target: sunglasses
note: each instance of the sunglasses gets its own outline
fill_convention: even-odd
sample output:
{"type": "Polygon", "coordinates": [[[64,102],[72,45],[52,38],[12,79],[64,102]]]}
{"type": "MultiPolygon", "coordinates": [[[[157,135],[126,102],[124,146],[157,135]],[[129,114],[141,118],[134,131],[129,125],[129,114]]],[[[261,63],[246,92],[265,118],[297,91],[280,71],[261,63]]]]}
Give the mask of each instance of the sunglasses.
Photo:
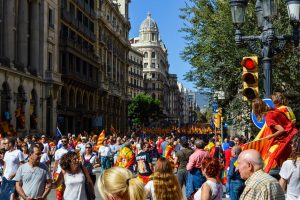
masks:
{"type": "Polygon", "coordinates": [[[69,141],[64,140],[60,141],[63,143],[67,143],[69,141]]]}
{"type": "Polygon", "coordinates": [[[86,147],[87,149],[91,149],[93,147],[86,147]]]}

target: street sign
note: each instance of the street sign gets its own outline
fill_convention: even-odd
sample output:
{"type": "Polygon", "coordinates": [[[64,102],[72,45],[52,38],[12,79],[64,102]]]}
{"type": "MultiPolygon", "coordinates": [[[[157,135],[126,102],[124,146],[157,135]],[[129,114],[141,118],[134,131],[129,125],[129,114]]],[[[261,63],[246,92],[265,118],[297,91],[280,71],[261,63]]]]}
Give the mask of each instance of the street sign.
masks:
{"type": "MultiPolygon", "coordinates": [[[[263,117],[261,121],[258,121],[258,120],[254,114],[254,113],[252,110],[251,117],[253,122],[256,127],[260,129],[263,127],[265,123],[265,119],[263,117]]],[[[275,107],[271,99],[263,99],[263,100],[265,103],[273,108],[275,108],[275,107]]]]}

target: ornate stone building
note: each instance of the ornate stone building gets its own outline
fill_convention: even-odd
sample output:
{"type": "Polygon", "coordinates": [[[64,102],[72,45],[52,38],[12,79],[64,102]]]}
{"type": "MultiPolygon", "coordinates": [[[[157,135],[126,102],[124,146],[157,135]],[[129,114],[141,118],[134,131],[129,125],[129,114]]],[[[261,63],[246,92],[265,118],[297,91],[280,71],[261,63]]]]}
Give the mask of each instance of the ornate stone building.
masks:
{"type": "Polygon", "coordinates": [[[128,62],[129,60],[128,79],[128,93],[129,97],[133,98],[137,95],[144,92],[144,88],[143,71],[143,54],[138,51],[132,47],[130,51],[129,50],[128,62]]]}
{"type": "Polygon", "coordinates": [[[59,68],[62,75],[63,86],[60,92],[60,96],[58,104],[58,120],[60,128],[64,133],[67,132],[77,133],[85,130],[90,131],[93,127],[93,122],[97,115],[96,109],[97,107],[96,103],[98,98],[100,81],[99,76],[99,67],[98,58],[96,50],[96,40],[97,38],[95,33],[96,19],[96,3],[92,0],[61,0],[59,5],[61,9],[59,23],[60,34],[59,63],[59,68]]]}
{"type": "Polygon", "coordinates": [[[99,55],[100,77],[100,95],[98,99],[98,108],[99,118],[102,119],[102,123],[104,128],[108,129],[112,126],[119,131],[123,132],[127,130],[127,126],[128,122],[127,117],[127,106],[129,101],[127,88],[128,72],[128,53],[130,49],[130,44],[128,40],[128,35],[130,28],[130,24],[128,16],[128,8],[129,0],[120,0],[112,2],[111,0],[104,0],[100,1],[97,1],[97,39],[98,41],[96,45],[97,55],[99,55]]]}
{"type": "Polygon", "coordinates": [[[149,13],[147,17],[140,26],[139,37],[134,38],[130,40],[132,46],[134,47],[144,55],[143,64],[144,88],[146,93],[150,95],[154,98],[159,99],[165,115],[169,117],[170,111],[170,104],[169,100],[170,92],[170,85],[168,77],[169,73],[168,52],[163,42],[160,38],[158,27],[155,21],[152,19],[149,13]]]}
{"type": "Polygon", "coordinates": [[[5,133],[10,132],[15,128],[18,134],[33,133],[38,133],[43,132],[51,135],[56,128],[56,104],[59,88],[61,85],[61,79],[57,64],[58,54],[58,27],[55,23],[58,18],[58,5],[56,0],[34,0],[30,1],[24,0],[0,0],[0,100],[0,114],[0,133],[5,133]]]}

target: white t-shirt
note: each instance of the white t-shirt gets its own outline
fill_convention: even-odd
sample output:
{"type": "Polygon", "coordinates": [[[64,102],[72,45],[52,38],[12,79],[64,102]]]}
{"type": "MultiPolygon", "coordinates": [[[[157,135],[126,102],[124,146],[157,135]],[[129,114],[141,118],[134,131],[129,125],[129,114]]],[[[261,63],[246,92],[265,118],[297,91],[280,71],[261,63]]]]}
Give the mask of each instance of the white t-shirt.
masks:
{"type": "Polygon", "coordinates": [[[109,146],[102,146],[99,148],[99,152],[100,156],[110,156],[111,154],[111,150],[109,146]]]}
{"type": "MultiPolygon", "coordinates": [[[[61,157],[65,154],[70,151],[69,149],[61,148],[56,151],[54,156],[55,160],[56,161],[60,161],[61,157]]],[[[60,173],[61,171],[61,167],[59,163],[56,171],[56,173],[60,173]]]]}
{"type": "Polygon", "coordinates": [[[297,161],[296,166],[294,165],[294,161],[292,160],[286,160],[283,164],[279,174],[281,177],[287,181],[287,194],[286,199],[289,200],[296,200],[300,199],[300,161],[297,161]]]}
{"type": "Polygon", "coordinates": [[[46,165],[48,164],[46,163],[50,160],[48,154],[47,153],[43,153],[40,160],[40,163],[42,163],[46,165]]]}
{"type": "Polygon", "coordinates": [[[48,153],[49,149],[49,144],[47,143],[43,143],[44,149],[43,148],[43,153],[48,153]]]}
{"type": "Polygon", "coordinates": [[[5,178],[9,179],[9,177],[11,174],[16,173],[20,165],[20,162],[24,161],[23,153],[21,151],[16,149],[16,150],[11,151],[7,151],[4,156],[4,160],[6,168],[5,167],[4,176],[5,178]]]}
{"type": "Polygon", "coordinates": [[[154,189],[154,185],[153,180],[150,180],[145,186],[145,190],[149,191],[150,193],[151,199],[155,200],[154,194],[155,196],[154,189]]]}

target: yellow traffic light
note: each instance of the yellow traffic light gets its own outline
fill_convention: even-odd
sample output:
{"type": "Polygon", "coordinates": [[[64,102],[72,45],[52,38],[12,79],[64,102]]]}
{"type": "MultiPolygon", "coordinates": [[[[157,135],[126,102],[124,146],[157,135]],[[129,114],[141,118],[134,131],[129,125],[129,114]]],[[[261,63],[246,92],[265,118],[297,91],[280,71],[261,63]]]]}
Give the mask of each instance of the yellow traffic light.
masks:
{"type": "Polygon", "coordinates": [[[258,83],[258,57],[256,56],[253,56],[249,57],[243,57],[241,64],[243,67],[242,79],[243,81],[243,92],[242,92],[245,101],[250,100],[250,101],[254,99],[259,96],[258,83]]]}

